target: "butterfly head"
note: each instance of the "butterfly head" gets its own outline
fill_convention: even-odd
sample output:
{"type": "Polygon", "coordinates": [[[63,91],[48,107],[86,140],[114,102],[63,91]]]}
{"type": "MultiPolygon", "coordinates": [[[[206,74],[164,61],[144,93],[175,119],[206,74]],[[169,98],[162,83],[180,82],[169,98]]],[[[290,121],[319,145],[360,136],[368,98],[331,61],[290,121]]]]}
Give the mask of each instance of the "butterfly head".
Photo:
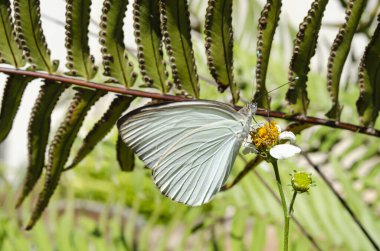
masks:
{"type": "Polygon", "coordinates": [[[246,105],[246,106],[239,110],[240,113],[245,115],[250,118],[252,118],[256,112],[257,110],[257,103],[253,102],[254,103],[250,103],[246,105]]]}
{"type": "Polygon", "coordinates": [[[247,104],[247,107],[252,117],[256,112],[257,110],[257,103],[255,102],[251,102],[253,103],[247,104]]]}

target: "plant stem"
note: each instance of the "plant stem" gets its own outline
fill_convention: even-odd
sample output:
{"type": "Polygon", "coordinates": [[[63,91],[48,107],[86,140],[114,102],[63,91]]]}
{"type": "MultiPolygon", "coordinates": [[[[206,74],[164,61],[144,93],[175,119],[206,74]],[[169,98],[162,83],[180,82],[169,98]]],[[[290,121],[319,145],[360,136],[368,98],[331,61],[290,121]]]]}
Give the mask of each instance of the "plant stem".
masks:
{"type": "Polygon", "coordinates": [[[289,218],[290,218],[292,214],[293,208],[297,193],[297,191],[294,191],[292,199],[288,210],[288,214],[289,218]]]}
{"type": "MultiPolygon", "coordinates": [[[[294,191],[293,195],[289,208],[287,212],[287,215],[285,219],[284,234],[284,239],[286,239],[286,245],[288,245],[289,230],[290,226],[290,220],[292,217],[293,208],[297,193],[297,191],[294,191]]],[[[285,241],[284,242],[285,244],[285,241]]]]}
{"type": "Polygon", "coordinates": [[[277,160],[273,160],[272,162],[272,166],[273,165],[277,183],[279,192],[280,194],[281,202],[283,210],[285,224],[284,231],[284,236],[283,249],[284,251],[288,251],[288,241],[289,227],[288,214],[287,209],[287,205],[286,201],[282,187],[281,179],[279,173],[277,162],[277,160]]]}

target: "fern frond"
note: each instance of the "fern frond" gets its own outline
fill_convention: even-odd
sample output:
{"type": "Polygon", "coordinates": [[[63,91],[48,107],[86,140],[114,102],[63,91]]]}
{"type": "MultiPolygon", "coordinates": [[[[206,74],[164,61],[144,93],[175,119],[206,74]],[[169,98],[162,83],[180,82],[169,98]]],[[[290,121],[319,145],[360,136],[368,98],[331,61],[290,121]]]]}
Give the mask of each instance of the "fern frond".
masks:
{"type": "Polygon", "coordinates": [[[358,100],[356,104],[359,115],[360,115],[361,123],[367,126],[373,127],[379,114],[380,106],[380,13],[378,19],[378,24],[372,37],[369,43],[366,48],[359,67],[359,79],[360,95],[358,100]]]}
{"type": "Polygon", "coordinates": [[[257,49],[256,79],[256,91],[254,99],[257,103],[259,107],[270,108],[270,99],[269,95],[266,95],[267,91],[266,86],[266,78],[272,44],[277,26],[280,18],[281,8],[282,4],[281,0],[268,0],[263,9],[260,17],[258,22],[257,49]]]}
{"type": "Polygon", "coordinates": [[[86,115],[89,110],[98,99],[106,93],[102,91],[96,91],[85,89],[79,89],[74,96],[64,120],[58,129],[49,147],[48,159],[46,167],[46,175],[43,189],[40,193],[36,204],[33,210],[30,220],[25,228],[28,230],[32,228],[46,207],[57,186],[63,169],[69,156],[72,145],[74,141],[86,115]]]}
{"type": "Polygon", "coordinates": [[[332,101],[332,107],[328,113],[325,113],[327,117],[338,120],[340,119],[340,115],[342,108],[339,103],[338,97],[339,95],[339,86],[343,68],[347,58],[351,45],[351,43],[360,20],[360,18],[367,3],[367,0],[350,0],[347,6],[345,19],[346,21],[339,30],[339,31],[332,45],[328,61],[327,70],[328,71],[327,78],[327,88],[330,94],[332,101]]]}
{"type": "Polygon", "coordinates": [[[244,241],[244,235],[246,230],[249,217],[249,212],[245,211],[234,215],[233,220],[232,218],[230,234],[233,237],[231,241],[232,250],[244,250],[246,249],[244,241]]]}
{"type": "Polygon", "coordinates": [[[66,23],[65,27],[66,31],[65,44],[67,51],[66,59],[67,59],[66,67],[70,70],[68,73],[70,75],[82,77],[88,80],[92,79],[95,75],[97,71],[97,66],[94,65],[94,57],[90,53],[90,49],[88,43],[88,29],[90,14],[91,0],[66,0],[66,23]]]}
{"type": "Polygon", "coordinates": [[[129,59],[128,52],[125,47],[124,42],[123,20],[127,9],[128,0],[105,0],[103,4],[101,20],[100,24],[99,41],[102,46],[101,51],[103,60],[104,72],[103,74],[110,77],[109,82],[119,83],[128,88],[133,86],[138,75],[134,72],[132,63],[129,59]]]}
{"type": "Polygon", "coordinates": [[[127,172],[133,171],[135,164],[135,156],[133,150],[124,143],[120,136],[119,136],[117,140],[116,147],[116,153],[118,162],[121,170],[127,172]]]}
{"type": "Polygon", "coordinates": [[[32,66],[34,70],[43,70],[52,73],[57,70],[59,62],[56,60],[51,61],[50,56],[50,51],[47,46],[46,40],[41,25],[40,2],[39,0],[14,0],[14,11],[15,27],[18,41],[25,54],[27,60],[32,66]]]}
{"type": "Polygon", "coordinates": [[[200,89],[199,85],[198,78],[192,46],[190,30],[191,30],[190,23],[190,13],[189,15],[187,0],[170,1],[164,0],[160,0],[161,24],[161,28],[172,71],[173,76],[177,89],[184,91],[183,94],[191,95],[193,97],[198,98],[200,89]]]}
{"type": "Polygon", "coordinates": [[[2,37],[0,40],[0,62],[10,64],[18,68],[19,68],[25,65],[25,61],[22,55],[22,51],[16,41],[16,34],[13,23],[11,13],[11,8],[9,0],[4,0],[0,2],[0,33],[2,37]]]}
{"type": "Polygon", "coordinates": [[[84,139],[82,144],[72,162],[65,170],[73,168],[76,165],[90,153],[94,148],[97,144],[99,142],[106,136],[115,124],[117,120],[121,115],[129,106],[134,99],[134,97],[128,96],[117,96],[111,103],[109,107],[98,122],[96,123],[84,139]]]}
{"type": "Polygon", "coordinates": [[[147,87],[153,87],[160,90],[163,93],[167,93],[171,87],[167,80],[168,76],[166,69],[166,64],[163,58],[162,41],[162,37],[160,27],[160,23],[159,0],[136,0],[133,5],[134,33],[138,51],[137,56],[141,73],[144,81],[147,87]]]}
{"type": "Polygon", "coordinates": [[[40,177],[45,163],[45,150],[48,142],[48,138],[50,130],[51,116],[53,110],[59,98],[68,85],[64,84],[57,84],[53,81],[45,80],[45,84],[41,88],[38,96],[32,109],[28,131],[28,159],[29,161],[26,175],[21,193],[17,200],[16,207],[19,207],[25,198],[31,191],[40,177]]]}
{"type": "Polygon", "coordinates": [[[288,91],[286,95],[287,100],[291,106],[291,113],[297,113],[306,114],[309,103],[309,99],[307,95],[306,84],[308,79],[307,75],[310,70],[309,66],[311,58],[314,56],[316,50],[318,35],[320,29],[323,16],[328,0],[316,0],[312,3],[311,8],[301,24],[300,24],[298,33],[294,43],[293,55],[289,67],[289,80],[291,83],[288,91]]]}
{"type": "Polygon", "coordinates": [[[206,38],[206,43],[205,45],[206,49],[208,66],[211,73],[218,85],[218,90],[222,92],[229,87],[231,91],[233,105],[238,102],[239,97],[239,93],[233,77],[233,40],[232,17],[232,0],[220,0],[222,1],[209,0],[206,12],[205,31],[206,38]]]}
{"type": "Polygon", "coordinates": [[[12,127],[13,122],[21,102],[22,96],[24,92],[27,85],[33,78],[29,77],[25,77],[18,75],[9,75],[4,90],[1,108],[0,117],[0,142],[2,142],[8,135],[12,127]]]}

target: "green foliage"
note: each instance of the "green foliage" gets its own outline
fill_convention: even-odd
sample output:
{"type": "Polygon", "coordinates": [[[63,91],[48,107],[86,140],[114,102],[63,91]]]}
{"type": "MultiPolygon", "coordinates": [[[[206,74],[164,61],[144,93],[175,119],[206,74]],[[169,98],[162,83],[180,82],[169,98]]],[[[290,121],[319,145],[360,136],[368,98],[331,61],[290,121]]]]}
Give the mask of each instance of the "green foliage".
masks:
{"type": "MultiPolygon", "coordinates": [[[[18,216],[9,208],[0,208],[0,250],[15,249],[26,250],[32,246],[42,250],[87,250],[90,246],[102,251],[111,246],[116,250],[134,249],[155,250],[221,249],[227,245],[234,249],[264,250],[270,241],[276,243],[280,238],[281,209],[270,188],[275,182],[263,183],[273,177],[264,164],[252,172],[233,189],[218,195],[210,204],[195,209],[179,205],[160,195],[150,178],[150,171],[143,169],[143,165],[121,141],[102,141],[122,113],[128,109],[134,97],[116,96],[101,118],[95,122],[77,149],[71,146],[83,138],[77,136],[89,110],[105,92],[91,89],[77,89],[65,116],[47,151],[50,133],[51,115],[59,98],[69,86],[46,78],[32,109],[28,132],[29,162],[23,188],[16,204],[20,208],[22,220],[28,217],[29,203],[21,204],[40,178],[46,165],[45,182],[35,207],[28,228],[32,227],[45,208],[60,180],[62,185],[59,189],[58,198],[90,198],[96,202],[87,207],[68,202],[62,207],[53,197],[47,218],[50,223],[39,222],[29,236],[19,230],[16,220],[18,216]],[[61,171],[79,166],[66,175],[61,175],[61,171]],[[101,210],[95,212],[98,218],[92,219],[94,205],[101,210]],[[72,163],[67,163],[71,152],[74,157],[72,163]],[[85,212],[85,217],[78,217],[78,211],[85,212]],[[122,170],[131,172],[118,172],[117,160],[122,170]]],[[[123,27],[128,1],[103,0],[99,39],[102,56],[103,76],[94,78],[97,66],[93,62],[88,43],[88,30],[91,0],[74,1],[66,0],[66,27],[67,71],[81,80],[122,84],[127,88],[134,86],[136,80],[143,80],[145,84],[138,83],[140,88],[153,87],[163,94],[172,93],[196,98],[221,99],[226,97],[217,92],[213,78],[221,91],[227,90],[235,104],[239,100],[251,100],[252,74],[256,57],[256,97],[266,94],[268,80],[280,82],[284,66],[283,48],[278,48],[273,39],[277,28],[281,31],[287,22],[279,22],[281,0],[268,0],[259,17],[256,0],[243,5],[238,1],[162,1],[135,0],[133,4],[133,26],[137,48],[137,70],[132,65],[133,55],[124,44],[123,27]],[[257,35],[257,55],[252,50],[252,34],[257,35]],[[174,86],[166,70],[166,61],[170,64],[174,86]],[[233,27],[235,20],[244,21],[240,27],[233,27]],[[241,10],[242,6],[249,8],[245,17],[241,10]],[[257,34],[252,27],[259,19],[257,34]],[[269,79],[271,69],[276,73],[269,79]],[[270,60],[270,55],[276,55],[275,60],[270,60]]],[[[380,194],[377,183],[379,172],[377,156],[379,151],[377,139],[330,129],[313,127],[320,117],[307,123],[292,125],[294,130],[302,131],[301,137],[305,151],[323,156],[329,172],[335,173],[332,179],[343,187],[345,198],[374,237],[380,232],[376,211],[380,204],[378,198],[368,202],[361,201],[370,190],[380,194]],[[351,162],[347,161],[364,147],[364,153],[351,162]],[[360,187],[353,187],[359,180],[360,187]]],[[[328,68],[329,74],[327,84],[334,105],[327,115],[337,121],[328,123],[339,126],[340,122],[362,119],[362,123],[374,130],[380,106],[379,87],[379,23],[360,61],[359,72],[360,97],[357,103],[359,116],[353,116],[353,101],[359,90],[354,84],[342,92],[341,73],[354,36],[360,30],[369,34],[369,28],[360,24],[366,1],[348,1],[346,19],[331,48],[328,68]],[[347,107],[340,116],[342,104],[347,107]]],[[[371,245],[320,178],[315,177],[318,187],[296,204],[296,217],[305,231],[294,224],[291,250],[312,250],[314,245],[305,237],[310,235],[323,250],[369,250],[371,245]]],[[[14,0],[14,25],[12,21],[9,0],[1,0],[0,5],[0,37],[8,39],[0,39],[0,61],[18,68],[24,66],[23,55],[32,66],[27,71],[44,71],[56,78],[57,61],[51,61],[50,53],[43,34],[38,0],[14,0]]],[[[316,51],[318,35],[327,0],[315,0],[301,25],[296,37],[289,72],[289,80],[293,81],[287,95],[293,113],[320,115],[328,110],[328,97],[321,92],[321,77],[309,70],[310,61],[316,51]]],[[[26,86],[32,79],[23,75],[22,70],[8,76],[0,116],[0,137],[2,141],[8,135],[26,86]]],[[[273,94],[259,101],[260,107],[269,107],[270,97],[277,110],[284,110],[281,94],[273,94]]],[[[232,172],[232,178],[236,177],[247,160],[239,157],[232,172]]],[[[14,193],[10,193],[4,205],[13,204],[14,193]]],[[[293,169],[282,168],[281,174],[284,179],[293,169]]],[[[298,161],[283,165],[296,169],[298,161]]],[[[0,191],[14,191],[9,186],[0,191]]],[[[6,195],[0,192],[0,200],[6,195]]]]}
{"type": "Polygon", "coordinates": [[[31,77],[25,77],[18,75],[10,75],[7,80],[6,85],[4,89],[2,102],[0,116],[0,142],[2,142],[8,135],[12,127],[14,119],[18,109],[24,92],[27,85],[32,79],[31,77]]]}
{"type": "Polygon", "coordinates": [[[291,106],[292,113],[297,113],[306,114],[309,103],[309,99],[307,95],[306,84],[308,79],[307,75],[310,70],[309,66],[311,58],[314,56],[317,45],[318,35],[318,31],[320,30],[322,19],[328,0],[315,0],[312,4],[307,16],[305,17],[303,22],[300,24],[298,33],[294,42],[293,56],[292,57],[289,68],[289,81],[291,81],[290,87],[287,93],[286,98],[291,106]]]}
{"type": "Polygon", "coordinates": [[[357,102],[357,106],[358,112],[361,117],[361,122],[367,126],[374,127],[375,122],[378,116],[380,108],[380,49],[380,13],[378,19],[379,22],[373,35],[370,42],[366,48],[362,59],[359,68],[359,76],[360,96],[357,102]]]}
{"type": "Polygon", "coordinates": [[[282,5],[281,0],[268,0],[263,9],[259,20],[257,42],[257,54],[256,77],[256,91],[254,99],[258,104],[259,107],[270,108],[270,98],[268,95],[264,96],[267,92],[266,83],[267,72],[269,61],[272,43],[278,23],[282,5]]]}
{"type": "MultiPolygon", "coordinates": [[[[137,160],[134,172],[119,172],[114,154],[114,142],[103,141],[95,150],[96,154],[91,155],[79,164],[78,168],[72,170],[70,177],[62,177],[61,185],[56,196],[52,200],[45,218],[37,223],[32,232],[27,233],[19,228],[16,221],[25,219],[30,210],[29,203],[25,203],[17,214],[12,208],[13,196],[13,189],[4,187],[6,183],[1,183],[0,196],[7,206],[0,208],[0,243],[5,251],[14,249],[14,245],[23,248],[33,245],[39,248],[72,250],[81,249],[86,250],[91,246],[95,246],[95,250],[105,250],[110,247],[116,250],[131,249],[136,246],[140,250],[149,250],[158,247],[165,251],[171,248],[177,250],[208,249],[216,246],[222,249],[230,246],[243,247],[247,250],[263,250],[271,244],[280,246],[281,232],[281,208],[263,181],[269,182],[269,187],[275,187],[275,181],[264,163],[251,173],[234,189],[217,195],[211,203],[198,208],[192,208],[173,202],[161,195],[151,181],[150,170],[143,169],[142,163],[137,160]]],[[[310,192],[299,197],[295,207],[295,216],[317,242],[321,250],[371,250],[369,244],[335,197],[318,176],[312,175],[317,185],[310,192]]],[[[337,172],[335,178],[340,181],[347,196],[348,201],[375,236],[380,232],[379,219],[368,211],[375,206],[362,202],[361,195],[367,188],[363,187],[360,193],[351,187],[356,177],[348,175],[341,164],[343,159],[355,151],[356,144],[370,143],[370,149],[378,146],[375,139],[357,135],[350,145],[351,149],[347,155],[345,150],[338,155],[339,145],[327,150],[334,152],[336,157],[331,158],[333,164],[327,172],[337,172]]],[[[345,132],[334,131],[324,128],[315,129],[311,137],[306,134],[300,138],[312,138],[304,148],[323,143],[324,139],[320,135],[338,134],[343,141],[350,141],[345,132]]],[[[316,250],[296,225],[292,222],[292,250],[316,250]]],[[[290,183],[289,176],[293,169],[304,168],[294,164],[301,161],[281,163],[281,175],[286,184],[290,183]]],[[[237,161],[237,167],[241,166],[243,161],[240,157],[237,161]]],[[[240,170],[233,169],[233,176],[240,170]]],[[[376,158],[375,152],[371,158],[376,158]]]]}
{"type": "Polygon", "coordinates": [[[134,153],[131,148],[128,147],[122,140],[119,135],[117,140],[116,147],[117,159],[120,167],[122,171],[128,172],[133,171],[135,164],[134,153]]]}
{"type": "Polygon", "coordinates": [[[169,90],[169,86],[167,80],[166,64],[163,58],[162,43],[162,37],[160,27],[160,23],[159,0],[137,0],[133,5],[134,29],[134,33],[138,51],[137,56],[139,62],[140,70],[143,79],[148,87],[153,87],[159,89],[163,93],[167,93],[169,90]]]}
{"type": "Polygon", "coordinates": [[[332,107],[328,113],[326,113],[326,116],[333,119],[339,120],[342,107],[340,106],[338,98],[339,94],[339,85],[342,73],[343,67],[346,61],[351,45],[352,40],[354,36],[356,30],[359,24],[360,18],[366,5],[368,1],[364,0],[355,1],[351,0],[347,6],[345,19],[346,21],[341,27],[332,45],[329,57],[327,66],[328,70],[327,81],[328,88],[332,101],[332,107]]]}
{"type": "MultiPolygon", "coordinates": [[[[100,120],[96,123],[83,140],[83,142],[72,162],[67,168],[68,169],[72,168],[75,166],[88,155],[99,142],[108,134],[115,124],[117,120],[121,115],[129,106],[134,99],[134,97],[124,96],[118,96],[114,98],[107,111],[103,115],[100,120]]],[[[117,149],[119,150],[121,146],[117,145],[117,149]]],[[[125,150],[126,146],[122,148],[125,150]]],[[[120,158],[124,158],[122,155],[120,158]]],[[[124,163],[123,161],[120,162],[124,163]]]]}
{"type": "Polygon", "coordinates": [[[16,42],[18,42],[20,47],[23,49],[27,60],[35,70],[43,70],[49,73],[55,72],[58,66],[59,62],[56,60],[51,61],[50,56],[50,50],[48,49],[41,25],[41,17],[39,4],[39,0],[14,0],[14,15],[17,38],[16,42]]]}
{"type": "MultiPolygon", "coordinates": [[[[375,184],[376,175],[372,171],[378,169],[379,165],[378,156],[379,147],[376,139],[367,138],[359,135],[349,135],[341,131],[332,131],[325,128],[321,128],[311,133],[311,138],[306,135],[301,138],[308,137],[308,146],[311,151],[310,157],[316,156],[322,154],[323,158],[319,160],[321,172],[334,184],[340,184],[340,193],[356,215],[362,222],[367,230],[374,236],[378,235],[379,222],[376,211],[379,205],[378,199],[369,199],[366,195],[376,190],[376,194],[380,191],[375,184]]],[[[314,210],[320,213],[320,217],[322,220],[319,232],[328,231],[330,235],[335,235],[334,243],[337,245],[350,245],[352,250],[370,250],[369,242],[365,240],[363,233],[360,233],[358,226],[352,225],[347,212],[341,213],[337,212],[342,208],[331,195],[324,197],[324,191],[327,192],[328,190],[325,184],[317,181],[317,187],[311,191],[311,195],[317,199],[314,205],[314,210]],[[345,221],[345,218],[347,223],[342,225],[338,225],[337,221],[345,221]]],[[[297,211],[304,213],[303,209],[297,211]]],[[[306,218],[310,217],[305,215],[306,218]]]]}
{"type": "Polygon", "coordinates": [[[205,44],[207,56],[207,60],[210,72],[217,83],[218,87],[221,92],[229,87],[232,95],[232,101],[235,105],[239,98],[239,94],[236,87],[236,83],[233,78],[233,40],[232,17],[232,0],[228,0],[218,1],[212,0],[208,2],[208,6],[206,12],[205,28],[206,42],[205,44]]]}
{"type": "Polygon", "coordinates": [[[90,49],[88,45],[88,28],[90,16],[90,10],[91,0],[67,0],[66,3],[66,41],[65,45],[67,50],[67,60],[66,67],[70,70],[68,74],[75,76],[79,76],[89,80],[93,78],[97,72],[97,68],[94,64],[94,59],[92,55],[90,55],[90,49]]]}
{"type": "Polygon", "coordinates": [[[10,0],[4,0],[0,2],[0,34],[2,34],[3,39],[0,39],[0,63],[7,63],[13,65],[17,68],[21,67],[26,63],[22,57],[22,52],[19,48],[19,46],[16,41],[14,26],[12,22],[10,0]]]}
{"type": "Polygon", "coordinates": [[[198,78],[195,61],[193,53],[190,29],[190,15],[188,11],[188,5],[186,0],[180,0],[168,3],[166,0],[160,0],[161,28],[163,37],[172,71],[174,82],[179,90],[183,89],[183,91],[193,97],[198,98],[199,96],[199,88],[198,78]]]}
{"type": "Polygon", "coordinates": [[[133,70],[133,66],[129,59],[128,53],[124,45],[123,22],[128,2],[127,0],[115,0],[113,1],[105,1],[104,0],[100,25],[99,41],[102,46],[101,52],[103,57],[104,75],[111,77],[109,81],[112,82],[117,82],[127,87],[132,87],[136,79],[136,74],[133,70]]]}
{"type": "Polygon", "coordinates": [[[98,99],[106,93],[102,91],[96,91],[84,89],[78,89],[70,105],[64,120],[58,129],[50,145],[48,159],[46,167],[46,171],[45,184],[43,189],[39,195],[38,200],[33,210],[31,218],[25,229],[30,229],[35,223],[40,216],[47,205],[58,183],[60,176],[69,156],[72,145],[74,141],[86,115],[89,110],[98,99]]]}
{"type": "Polygon", "coordinates": [[[27,173],[22,191],[16,204],[16,207],[19,207],[25,198],[31,191],[42,174],[42,170],[45,164],[45,150],[48,142],[48,138],[50,130],[51,116],[53,110],[59,98],[63,92],[68,86],[64,84],[57,84],[52,81],[46,80],[44,85],[40,88],[39,94],[32,109],[31,117],[29,122],[28,135],[28,153],[29,163],[27,169],[27,173]]]}

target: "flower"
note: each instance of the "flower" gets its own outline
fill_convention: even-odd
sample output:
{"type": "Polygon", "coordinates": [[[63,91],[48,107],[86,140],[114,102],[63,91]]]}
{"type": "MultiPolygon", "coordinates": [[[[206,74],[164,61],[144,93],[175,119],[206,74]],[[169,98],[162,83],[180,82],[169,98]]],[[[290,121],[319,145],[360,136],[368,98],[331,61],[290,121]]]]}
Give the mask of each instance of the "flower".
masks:
{"type": "Polygon", "coordinates": [[[310,187],[314,185],[312,178],[310,173],[308,173],[301,171],[294,171],[294,172],[292,175],[291,184],[295,192],[302,193],[309,191],[310,187]]]}
{"type": "Polygon", "coordinates": [[[295,145],[296,138],[293,132],[287,131],[281,132],[281,128],[273,121],[258,124],[256,127],[253,127],[249,134],[250,138],[250,142],[245,142],[243,145],[245,149],[244,149],[243,153],[247,153],[252,152],[257,153],[264,157],[264,158],[268,158],[268,154],[275,159],[285,159],[290,157],[296,154],[301,152],[301,149],[295,145]]]}

